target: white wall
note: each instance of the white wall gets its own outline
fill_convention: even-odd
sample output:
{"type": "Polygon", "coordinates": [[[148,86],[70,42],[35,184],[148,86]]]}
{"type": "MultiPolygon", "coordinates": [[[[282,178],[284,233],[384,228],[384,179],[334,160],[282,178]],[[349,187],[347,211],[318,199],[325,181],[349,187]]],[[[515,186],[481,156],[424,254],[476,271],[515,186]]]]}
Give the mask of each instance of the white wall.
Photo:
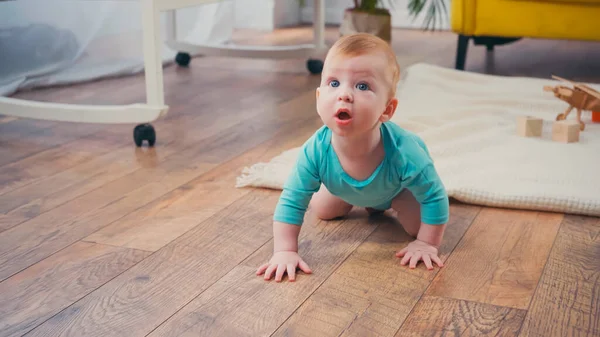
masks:
{"type": "MultiPolygon", "coordinates": [[[[322,0],[325,1],[325,20],[326,24],[340,24],[343,18],[343,14],[345,9],[353,6],[353,0],[322,0]]],[[[305,6],[301,10],[301,23],[312,23],[313,13],[313,6],[314,0],[305,0],[305,6]]]]}
{"type": "Polygon", "coordinates": [[[274,28],[273,19],[274,6],[275,2],[274,0],[259,0],[261,1],[253,0],[250,1],[246,0],[235,0],[235,11],[234,15],[235,19],[235,28],[246,28],[264,30],[271,30],[274,28]]]}
{"type": "Polygon", "coordinates": [[[291,26],[295,26],[301,23],[300,18],[300,0],[235,0],[235,28],[246,28],[264,30],[272,30],[275,28],[291,26]]]}
{"type": "Polygon", "coordinates": [[[274,16],[273,18],[275,27],[280,28],[278,27],[296,26],[301,23],[301,15],[300,0],[275,0],[274,12],[274,16]]]}

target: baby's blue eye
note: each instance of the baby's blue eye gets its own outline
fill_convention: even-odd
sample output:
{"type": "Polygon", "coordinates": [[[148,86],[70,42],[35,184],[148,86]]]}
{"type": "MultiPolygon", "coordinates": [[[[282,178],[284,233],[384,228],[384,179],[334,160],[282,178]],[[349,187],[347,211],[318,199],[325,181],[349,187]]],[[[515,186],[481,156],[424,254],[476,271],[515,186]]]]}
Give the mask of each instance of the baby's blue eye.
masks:
{"type": "Polygon", "coordinates": [[[360,90],[365,91],[363,90],[368,90],[369,88],[367,84],[365,83],[358,83],[356,87],[360,90]]]}
{"type": "Polygon", "coordinates": [[[337,87],[339,86],[339,82],[336,80],[332,80],[330,83],[331,86],[333,87],[337,87]]]}

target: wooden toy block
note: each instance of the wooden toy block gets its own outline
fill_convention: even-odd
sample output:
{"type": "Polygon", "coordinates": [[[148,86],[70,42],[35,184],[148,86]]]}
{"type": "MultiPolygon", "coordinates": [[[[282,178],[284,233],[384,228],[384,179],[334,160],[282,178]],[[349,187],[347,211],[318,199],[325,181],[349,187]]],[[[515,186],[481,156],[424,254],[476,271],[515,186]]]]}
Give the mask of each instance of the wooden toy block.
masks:
{"type": "Polygon", "coordinates": [[[580,123],[575,120],[562,120],[553,122],[552,133],[552,140],[554,141],[568,143],[575,142],[579,142],[580,128],[580,123]]]}
{"type": "Polygon", "coordinates": [[[524,137],[541,137],[542,133],[543,119],[529,116],[518,116],[517,119],[517,134],[524,137]]]}

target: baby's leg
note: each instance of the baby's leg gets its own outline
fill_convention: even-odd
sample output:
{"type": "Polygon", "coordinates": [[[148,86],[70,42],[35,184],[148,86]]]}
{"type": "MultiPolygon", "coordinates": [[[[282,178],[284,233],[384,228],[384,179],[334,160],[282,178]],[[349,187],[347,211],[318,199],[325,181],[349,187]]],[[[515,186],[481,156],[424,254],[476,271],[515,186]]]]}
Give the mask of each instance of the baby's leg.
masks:
{"type": "Polygon", "coordinates": [[[329,220],[344,216],[352,209],[352,206],[338,197],[331,194],[324,185],[322,185],[318,192],[314,194],[311,200],[310,205],[311,210],[315,213],[317,217],[323,220],[329,220]]]}
{"type": "Polygon", "coordinates": [[[394,198],[392,202],[392,207],[398,220],[405,230],[410,236],[417,237],[421,223],[421,218],[420,205],[411,192],[407,189],[405,189],[394,198]]]}

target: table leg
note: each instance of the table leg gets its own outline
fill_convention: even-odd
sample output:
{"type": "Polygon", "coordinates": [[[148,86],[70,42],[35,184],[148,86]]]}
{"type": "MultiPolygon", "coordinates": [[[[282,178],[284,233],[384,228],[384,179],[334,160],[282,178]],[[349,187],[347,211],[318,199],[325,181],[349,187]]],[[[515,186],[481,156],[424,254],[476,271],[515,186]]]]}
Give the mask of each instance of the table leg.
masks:
{"type": "Polygon", "coordinates": [[[325,36],[324,38],[325,30],[325,0],[314,0],[314,17],[313,21],[314,37],[314,42],[316,50],[321,50],[325,48],[325,36]]]}
{"type": "Polygon", "coordinates": [[[160,12],[155,5],[155,0],[143,0],[142,4],[143,44],[143,49],[145,72],[146,98],[148,105],[164,105],[164,96],[163,79],[161,46],[162,44],[160,30],[160,12]]]}

